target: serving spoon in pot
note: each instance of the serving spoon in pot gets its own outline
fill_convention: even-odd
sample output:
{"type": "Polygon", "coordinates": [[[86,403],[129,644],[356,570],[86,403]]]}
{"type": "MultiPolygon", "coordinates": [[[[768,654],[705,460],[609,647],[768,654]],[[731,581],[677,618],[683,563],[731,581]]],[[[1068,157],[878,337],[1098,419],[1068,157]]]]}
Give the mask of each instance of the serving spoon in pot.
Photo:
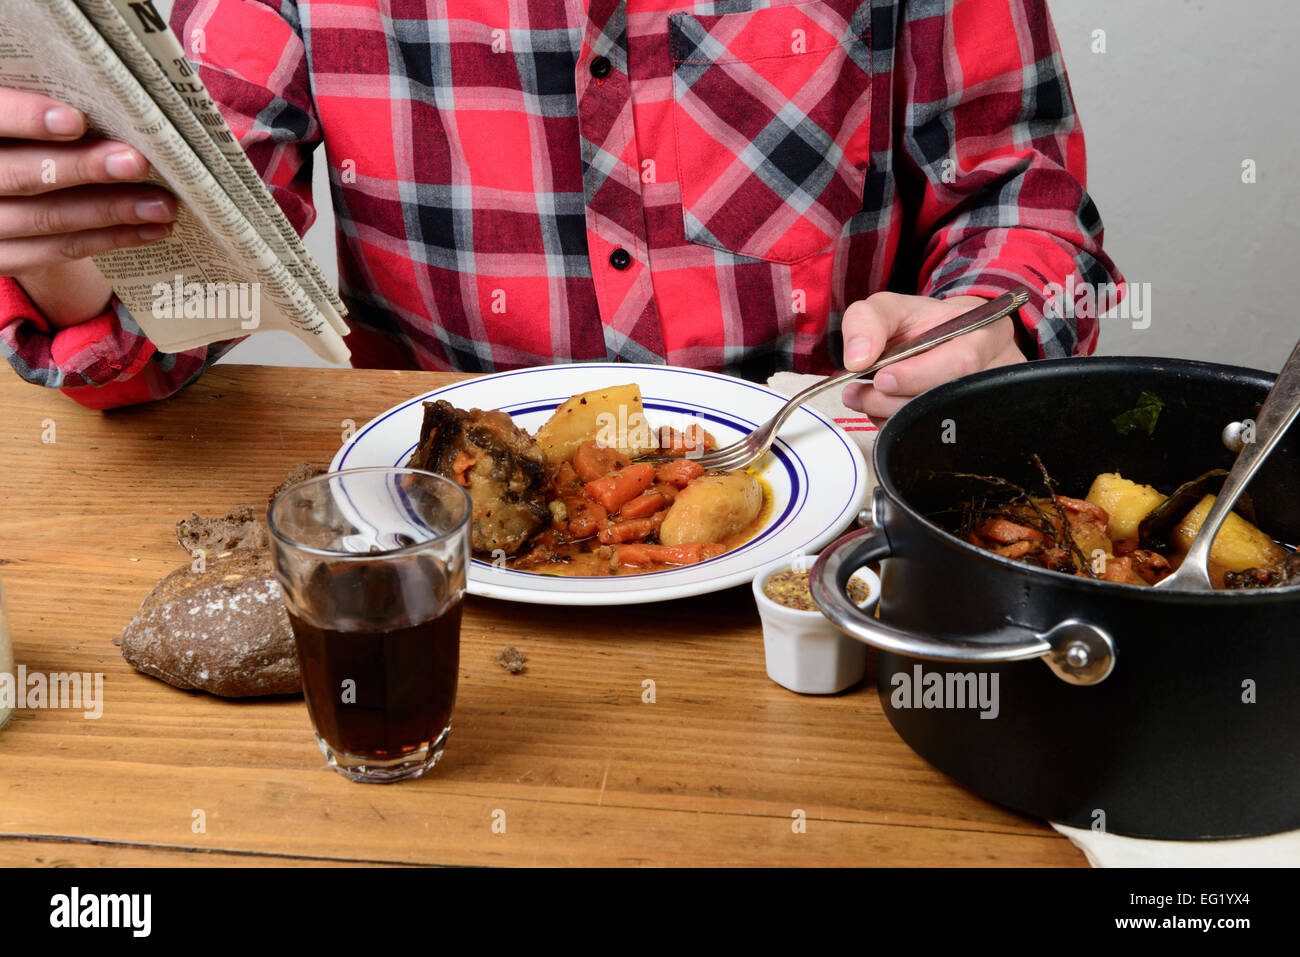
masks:
{"type": "Polygon", "coordinates": [[[1208,571],[1208,562],[1213,542],[1241,494],[1291,425],[1300,415],[1300,345],[1298,343],[1265,400],[1256,420],[1253,441],[1245,442],[1216,499],[1200,527],[1182,563],[1175,573],[1158,582],[1155,587],[1176,589],[1205,591],[1213,588],[1208,571]]]}
{"type": "MultiPolygon", "coordinates": [[[[778,432],[792,413],[806,401],[830,389],[860,378],[869,377],[886,366],[926,351],[950,340],[985,327],[1015,311],[1029,301],[1029,291],[1024,287],[1017,287],[1011,291],[991,300],[882,353],[875,363],[865,369],[834,374],[814,383],[793,397],[768,421],[737,441],[725,447],[699,455],[688,455],[707,470],[735,470],[744,468],[761,457],[771,448],[778,432]]],[[[663,462],[674,458],[649,455],[637,460],[645,462],[663,462]]]]}

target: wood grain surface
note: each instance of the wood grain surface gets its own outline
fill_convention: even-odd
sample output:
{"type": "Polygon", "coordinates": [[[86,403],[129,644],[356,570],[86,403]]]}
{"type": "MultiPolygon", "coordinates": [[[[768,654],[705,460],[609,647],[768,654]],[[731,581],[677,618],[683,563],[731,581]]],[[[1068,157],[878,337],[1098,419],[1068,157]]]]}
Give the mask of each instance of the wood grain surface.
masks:
{"type": "Polygon", "coordinates": [[[281,866],[324,863],[465,865],[1085,865],[1083,855],[1047,826],[976,798],[927,765],[899,740],[885,719],[870,680],[835,697],[796,696],[766,678],[759,618],[746,588],[651,606],[577,610],[468,598],[463,625],[460,684],[451,737],[442,764],[421,780],[389,786],[355,785],[324,766],[301,698],[232,701],[173,688],[129,668],[113,643],[158,578],[189,560],[174,540],[174,523],[192,511],[215,516],[245,502],[263,509],[268,493],[299,460],[327,465],[344,434],[401,400],[463,377],[437,373],[218,366],[169,401],[103,413],[85,410],[57,392],[0,376],[0,563],[16,660],[31,671],[104,673],[103,715],[89,720],[78,710],[20,710],[0,733],[0,866],[281,866]],[[527,654],[527,670],[512,675],[495,662],[507,644],[527,654]],[[642,701],[646,678],[655,681],[655,702],[642,701]]]}

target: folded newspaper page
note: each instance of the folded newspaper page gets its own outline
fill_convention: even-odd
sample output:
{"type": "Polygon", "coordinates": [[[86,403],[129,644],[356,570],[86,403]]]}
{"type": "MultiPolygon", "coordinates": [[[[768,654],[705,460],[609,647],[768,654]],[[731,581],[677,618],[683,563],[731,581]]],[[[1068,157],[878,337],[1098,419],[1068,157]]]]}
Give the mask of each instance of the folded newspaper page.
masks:
{"type": "Polygon", "coordinates": [[[200,115],[163,92],[157,63],[149,70],[138,39],[132,47],[120,16],[112,21],[110,6],[88,0],[30,0],[24,3],[0,2],[0,86],[42,93],[80,109],[88,118],[92,133],[128,143],[140,151],[153,166],[150,181],[171,191],[179,201],[174,231],[168,238],[143,247],[118,250],[94,257],[118,296],[151,341],[162,351],[173,352],[270,328],[293,332],[326,361],[345,362],[350,354],[342,340],[342,307],[295,236],[291,243],[229,151],[217,145],[224,137],[234,139],[224,121],[205,135],[189,121],[200,115]],[[78,7],[83,1],[138,70],[144,71],[143,82],[78,7]],[[151,91],[167,102],[160,106],[151,91]]]}
{"type": "Polygon", "coordinates": [[[240,209],[260,207],[265,217],[249,216],[271,249],[285,261],[295,279],[312,295],[313,301],[342,336],[349,332],[341,317],[347,311],[244,152],[200,80],[175,35],[150,0],[74,0],[78,6],[153,98],[240,209]]]}

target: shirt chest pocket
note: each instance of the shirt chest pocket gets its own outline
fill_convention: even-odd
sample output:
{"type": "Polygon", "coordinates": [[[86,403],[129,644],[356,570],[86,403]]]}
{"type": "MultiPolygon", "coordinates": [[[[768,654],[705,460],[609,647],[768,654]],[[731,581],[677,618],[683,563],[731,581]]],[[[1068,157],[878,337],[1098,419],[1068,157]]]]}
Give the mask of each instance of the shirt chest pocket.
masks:
{"type": "Polygon", "coordinates": [[[673,67],[673,117],[686,240],[773,263],[794,263],[822,252],[840,236],[847,221],[860,210],[869,157],[870,68],[869,3],[856,0],[819,0],[815,2],[707,16],[675,14],[668,21],[673,67]]]}

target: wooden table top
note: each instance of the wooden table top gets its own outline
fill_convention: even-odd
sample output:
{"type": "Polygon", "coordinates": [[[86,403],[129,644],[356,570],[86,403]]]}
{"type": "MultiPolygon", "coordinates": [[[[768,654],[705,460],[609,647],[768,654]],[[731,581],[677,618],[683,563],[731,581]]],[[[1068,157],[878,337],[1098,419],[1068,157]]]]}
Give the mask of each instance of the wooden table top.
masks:
{"type": "Polygon", "coordinates": [[[1085,865],[1083,855],[1044,823],[1004,810],[964,790],[921,760],[892,732],[870,680],[838,696],[798,696],[766,678],[759,620],[747,587],[651,607],[576,610],[467,598],[463,625],[460,684],[451,737],[441,763],[423,779],[384,787],[352,783],[323,765],[302,699],[230,700],[179,690],[132,670],[113,643],[159,577],[189,561],[174,540],[174,523],[192,511],[217,516],[240,504],[259,504],[297,461],[328,464],[349,422],[357,427],[395,403],[462,376],[389,370],[295,369],[218,365],[173,400],[105,413],[87,411],[59,393],[0,375],[0,562],[16,662],[33,672],[103,672],[103,717],[87,720],[80,710],[19,710],[0,734],[0,865],[293,865],[350,864],[540,865],[1085,865]],[[507,644],[527,654],[527,671],[511,675],[495,661],[507,644]],[[655,681],[655,702],[642,701],[646,678],[655,681]]]}

